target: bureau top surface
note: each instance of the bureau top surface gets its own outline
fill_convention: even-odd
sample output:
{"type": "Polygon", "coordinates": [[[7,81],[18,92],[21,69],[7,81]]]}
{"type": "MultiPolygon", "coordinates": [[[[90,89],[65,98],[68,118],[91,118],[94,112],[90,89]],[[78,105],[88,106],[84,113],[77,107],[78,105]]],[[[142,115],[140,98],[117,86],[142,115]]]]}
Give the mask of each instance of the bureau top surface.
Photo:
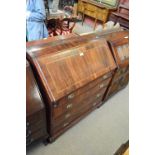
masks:
{"type": "Polygon", "coordinates": [[[83,86],[101,76],[107,73],[116,68],[116,65],[114,61],[106,40],[103,38],[95,38],[82,41],[82,37],[80,38],[74,38],[74,39],[62,42],[63,41],[52,42],[47,44],[43,44],[37,47],[35,46],[27,48],[27,54],[30,60],[34,66],[40,77],[42,83],[51,101],[55,101],[83,86]]]}
{"type": "Polygon", "coordinates": [[[42,101],[38,87],[33,75],[32,71],[28,62],[26,62],[26,115],[28,116],[36,112],[41,110],[44,106],[42,101]]]}

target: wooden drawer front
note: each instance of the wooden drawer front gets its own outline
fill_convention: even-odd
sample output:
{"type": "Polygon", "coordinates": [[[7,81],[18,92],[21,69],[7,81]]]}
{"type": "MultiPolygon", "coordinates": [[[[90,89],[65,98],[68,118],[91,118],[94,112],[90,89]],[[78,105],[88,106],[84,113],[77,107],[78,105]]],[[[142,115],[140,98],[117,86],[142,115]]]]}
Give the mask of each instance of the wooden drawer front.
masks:
{"type": "Polygon", "coordinates": [[[42,110],[38,112],[33,114],[33,115],[27,117],[26,120],[26,127],[33,128],[33,127],[35,123],[37,127],[39,125],[37,124],[42,124],[45,120],[45,110],[42,110]]]}
{"type": "MultiPolygon", "coordinates": [[[[42,128],[45,128],[45,124],[46,126],[45,122],[46,124],[45,120],[37,120],[39,121],[34,124],[31,124],[26,126],[26,131],[27,133],[31,133],[36,131],[42,128]]],[[[27,124],[28,124],[28,123],[27,122],[27,124]]]]}
{"type": "Polygon", "coordinates": [[[85,14],[94,18],[96,18],[96,12],[92,11],[85,10],[84,13],[85,14]]]}
{"type": "Polygon", "coordinates": [[[84,100],[84,101],[78,104],[77,105],[75,108],[70,111],[67,112],[61,116],[54,120],[53,118],[53,128],[56,128],[58,126],[62,126],[61,124],[67,121],[68,122],[70,122],[75,119],[77,115],[81,115],[80,114],[83,110],[84,112],[87,107],[97,106],[100,101],[101,103],[103,96],[104,92],[105,94],[106,88],[103,89],[97,92],[89,98],[84,100]]]}
{"type": "Polygon", "coordinates": [[[98,90],[102,89],[108,85],[111,79],[112,78],[106,78],[109,76],[106,76],[102,77],[98,79],[92,83],[89,84],[87,88],[87,86],[78,91],[71,95],[73,96],[77,96],[75,98],[73,97],[71,100],[70,98],[68,99],[65,98],[60,101],[58,106],[56,107],[54,107],[53,114],[53,118],[57,118],[58,117],[67,111],[69,111],[76,107],[78,103],[82,102],[85,99],[91,96],[92,95],[94,95],[98,90]],[[79,95],[76,94],[81,94],[79,95]],[[89,91],[88,89],[89,87],[89,91]],[[82,91],[82,95],[81,93],[82,91]],[[103,80],[104,79],[106,80],[103,80]],[[95,85],[97,86],[94,86],[95,85]]]}
{"type": "Polygon", "coordinates": [[[101,97],[96,100],[91,102],[91,104],[88,104],[84,106],[81,106],[81,108],[77,109],[76,112],[72,113],[69,113],[64,116],[64,117],[69,116],[70,116],[70,117],[63,119],[59,120],[61,119],[55,121],[53,124],[52,129],[53,127],[53,134],[57,133],[58,132],[66,127],[70,124],[73,122],[71,121],[73,121],[79,117],[90,109],[94,108],[95,107],[101,103],[102,99],[102,97],[101,97]]]}
{"type": "Polygon", "coordinates": [[[47,134],[45,129],[41,129],[33,133],[28,135],[26,138],[26,145],[29,145],[40,138],[44,137],[45,135],[46,137],[46,133],[47,134]]]}
{"type": "Polygon", "coordinates": [[[84,9],[90,11],[95,12],[97,9],[97,7],[93,5],[89,4],[84,4],[84,9]]]}
{"type": "Polygon", "coordinates": [[[115,74],[115,81],[121,76],[125,74],[127,71],[128,73],[128,67],[125,67],[118,69],[116,73],[115,74]]]}
{"type": "Polygon", "coordinates": [[[109,96],[110,95],[111,95],[116,92],[119,91],[120,87],[121,88],[119,80],[115,82],[115,84],[114,82],[110,88],[109,96]]]}
{"type": "Polygon", "coordinates": [[[63,104],[74,101],[74,100],[78,95],[82,94],[87,91],[91,89],[92,87],[96,86],[96,85],[104,80],[108,80],[104,82],[107,83],[110,81],[110,80],[112,76],[112,74],[111,73],[107,73],[107,74],[102,76],[90,83],[74,92],[70,94],[66,97],[62,98],[59,102],[59,104],[63,104]]]}
{"type": "Polygon", "coordinates": [[[120,84],[122,87],[128,84],[129,80],[129,73],[128,71],[120,81],[120,84]]]}

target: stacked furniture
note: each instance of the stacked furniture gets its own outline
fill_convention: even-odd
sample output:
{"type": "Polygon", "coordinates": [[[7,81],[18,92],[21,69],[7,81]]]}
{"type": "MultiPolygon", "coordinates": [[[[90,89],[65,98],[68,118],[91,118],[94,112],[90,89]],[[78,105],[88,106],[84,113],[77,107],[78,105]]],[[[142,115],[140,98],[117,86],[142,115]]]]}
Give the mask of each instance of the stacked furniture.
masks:
{"type": "Polygon", "coordinates": [[[78,5],[78,12],[82,13],[83,17],[83,19],[82,23],[84,22],[85,16],[86,15],[91,17],[95,19],[94,29],[95,29],[97,20],[99,20],[103,22],[103,24],[106,22],[110,11],[116,10],[117,8],[118,0],[115,0],[115,3],[110,4],[110,3],[111,2],[107,3],[107,0],[103,0],[102,2],[94,0],[79,0],[78,5]]]}
{"type": "Polygon", "coordinates": [[[128,31],[113,30],[110,32],[103,32],[79,36],[74,35],[65,39],[57,40],[58,38],[55,40],[51,38],[34,42],[27,43],[27,59],[31,64],[38,84],[45,103],[47,117],[47,121],[48,141],[51,142],[53,141],[68,129],[83,118],[88,114],[94,110],[99,107],[110,97],[115,93],[126,86],[128,82],[128,78],[129,72],[128,70],[129,66],[128,31]]]}
{"type": "Polygon", "coordinates": [[[26,142],[27,146],[34,142],[38,141],[39,140],[44,140],[48,137],[46,125],[46,118],[45,107],[37,84],[30,66],[28,62],[26,64],[26,142]]]}

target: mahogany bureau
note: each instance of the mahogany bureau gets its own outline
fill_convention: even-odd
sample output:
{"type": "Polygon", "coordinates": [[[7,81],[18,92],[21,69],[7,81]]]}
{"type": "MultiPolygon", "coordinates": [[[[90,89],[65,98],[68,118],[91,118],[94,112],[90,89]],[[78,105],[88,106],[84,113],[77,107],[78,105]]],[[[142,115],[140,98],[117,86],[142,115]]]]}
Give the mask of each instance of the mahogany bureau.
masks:
{"type": "Polygon", "coordinates": [[[47,134],[46,123],[46,119],[44,103],[43,103],[41,95],[34,77],[33,74],[33,73],[28,62],[26,62],[26,142],[27,146],[34,142],[38,140],[42,140],[46,139],[48,135],[47,134]]]}
{"type": "Polygon", "coordinates": [[[47,42],[43,42],[39,44],[35,45],[27,46],[27,58],[31,64],[36,75],[39,86],[44,99],[47,111],[47,127],[49,135],[48,141],[52,142],[54,140],[77,122],[102,104],[102,101],[105,96],[115,72],[117,67],[110,50],[107,42],[102,36],[101,38],[95,37],[87,37],[86,40],[84,36],[82,37],[75,37],[63,40],[47,42]]]}
{"type": "Polygon", "coordinates": [[[110,87],[109,87],[106,95],[105,100],[117,92],[121,89],[123,88],[128,84],[129,80],[129,38],[128,34],[125,36],[123,36],[118,39],[114,38],[110,38],[108,41],[115,60],[117,65],[117,69],[112,80],[110,87]]]}

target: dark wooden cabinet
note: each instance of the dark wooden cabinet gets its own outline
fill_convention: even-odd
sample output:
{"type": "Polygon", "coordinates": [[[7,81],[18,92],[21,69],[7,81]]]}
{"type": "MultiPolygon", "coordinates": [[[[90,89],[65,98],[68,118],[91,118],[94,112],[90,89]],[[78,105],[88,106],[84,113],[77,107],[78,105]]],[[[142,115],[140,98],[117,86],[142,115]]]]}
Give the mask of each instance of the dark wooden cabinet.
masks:
{"type": "Polygon", "coordinates": [[[42,139],[42,140],[47,138],[48,134],[47,136],[46,120],[46,116],[44,104],[39,90],[29,63],[27,61],[26,68],[26,142],[27,146],[36,141],[42,139]]]}
{"type": "Polygon", "coordinates": [[[27,57],[33,67],[34,71],[38,78],[38,83],[40,86],[44,98],[48,116],[48,131],[50,136],[49,139],[51,142],[63,133],[82,118],[102,104],[102,101],[107,92],[108,88],[113,76],[114,76],[114,72],[117,67],[110,50],[107,42],[104,38],[92,37],[85,39],[85,37],[75,37],[64,40],[54,41],[46,43],[42,43],[29,46],[27,46],[27,57]]]}

